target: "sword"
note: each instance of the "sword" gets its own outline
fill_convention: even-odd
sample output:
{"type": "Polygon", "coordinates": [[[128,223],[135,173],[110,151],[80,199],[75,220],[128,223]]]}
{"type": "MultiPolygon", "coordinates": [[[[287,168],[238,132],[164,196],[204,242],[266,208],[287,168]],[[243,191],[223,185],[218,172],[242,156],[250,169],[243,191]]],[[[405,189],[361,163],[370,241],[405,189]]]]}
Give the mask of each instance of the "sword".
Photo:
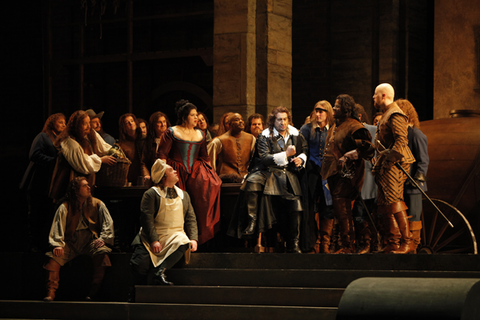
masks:
{"type": "Polygon", "coordinates": [[[361,195],[359,192],[358,195],[357,199],[360,199],[361,202],[366,211],[370,221],[372,225],[377,236],[377,240],[379,245],[381,242],[381,237],[379,232],[377,228],[374,220],[372,216],[372,215],[368,209],[366,204],[361,196],[361,195]]]}
{"type": "MultiPolygon", "coordinates": [[[[453,229],[455,227],[452,223],[431,199],[423,190],[411,176],[406,171],[400,164],[401,163],[396,162],[395,165],[398,168],[407,176],[412,184],[422,193],[425,198],[429,200],[429,201],[443,217],[453,229]]],[[[378,139],[377,142],[384,150],[384,151],[387,150],[381,143],[378,139]]],[[[377,150],[381,153],[383,153],[381,151],[377,150]]]]}

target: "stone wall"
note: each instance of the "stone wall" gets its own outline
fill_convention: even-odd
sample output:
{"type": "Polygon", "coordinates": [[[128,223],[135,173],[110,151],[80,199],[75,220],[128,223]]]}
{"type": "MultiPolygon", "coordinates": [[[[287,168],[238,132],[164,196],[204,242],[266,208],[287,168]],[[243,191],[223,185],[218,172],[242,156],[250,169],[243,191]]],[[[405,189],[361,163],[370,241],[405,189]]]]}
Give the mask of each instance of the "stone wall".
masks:
{"type": "Polygon", "coordinates": [[[455,109],[469,109],[480,110],[480,96],[478,78],[478,64],[479,58],[476,54],[475,33],[475,27],[480,26],[480,0],[435,0],[435,42],[434,65],[434,119],[449,117],[449,111],[455,109]]]}

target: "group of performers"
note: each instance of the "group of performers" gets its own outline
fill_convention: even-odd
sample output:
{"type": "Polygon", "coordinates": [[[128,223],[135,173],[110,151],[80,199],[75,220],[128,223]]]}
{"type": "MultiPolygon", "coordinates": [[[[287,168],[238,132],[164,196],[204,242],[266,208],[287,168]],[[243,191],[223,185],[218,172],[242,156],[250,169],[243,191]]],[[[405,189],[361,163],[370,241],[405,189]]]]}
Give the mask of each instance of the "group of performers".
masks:
{"type": "MultiPolygon", "coordinates": [[[[120,135],[119,146],[131,161],[128,181],[150,185],[141,201],[139,218],[141,229],[132,244],[132,276],[136,284],[172,284],[166,279],[165,270],[215,236],[220,226],[220,191],[222,182],[241,183],[239,196],[229,222],[228,235],[238,238],[262,240],[270,252],[309,253],[365,253],[373,251],[372,235],[375,223],[382,232],[383,241],[376,243],[378,253],[414,253],[421,237],[421,195],[409,186],[408,208],[404,201],[404,188],[406,177],[400,166],[424,187],[428,160],[426,138],[418,128],[418,118],[412,105],[406,100],[394,101],[394,88],[388,84],[381,84],[376,88],[373,98],[375,107],[383,114],[376,128],[365,123],[367,115],[351,96],[344,94],[338,96],[333,107],[325,100],[318,102],[304,125],[298,130],[293,126],[291,114],[285,107],[274,107],[265,124],[260,114],[250,115],[247,126],[239,113],[226,113],[220,122],[217,136],[208,130],[208,119],[189,101],[181,100],[176,103],[177,125],[171,126],[165,114],[156,111],[143,131],[139,120],[131,113],[123,115],[119,120],[120,135]],[[363,192],[379,189],[376,196],[362,198],[363,192]],[[361,247],[356,238],[362,238],[361,247]]],[[[101,129],[102,113],[96,114],[92,109],[76,111],[65,125],[65,116],[58,114],[49,117],[42,133],[34,140],[30,155],[31,163],[22,182],[29,199],[29,216],[32,221],[40,216],[39,210],[55,213],[49,232],[48,260],[44,267],[47,271],[47,301],[53,300],[58,287],[60,267],[81,253],[92,256],[94,263],[94,277],[87,299],[94,299],[110,261],[108,257],[114,238],[113,221],[104,203],[92,196],[91,188],[95,185],[95,174],[103,165],[112,166],[118,161],[111,154],[113,138],[101,129]]]]}

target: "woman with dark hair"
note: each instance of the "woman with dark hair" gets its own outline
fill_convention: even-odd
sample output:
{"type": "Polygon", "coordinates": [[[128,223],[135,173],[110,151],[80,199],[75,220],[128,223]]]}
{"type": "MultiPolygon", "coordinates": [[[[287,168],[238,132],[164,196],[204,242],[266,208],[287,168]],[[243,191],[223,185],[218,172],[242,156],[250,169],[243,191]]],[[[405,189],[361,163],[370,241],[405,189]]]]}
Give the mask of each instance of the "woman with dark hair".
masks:
{"type": "Polygon", "coordinates": [[[198,120],[196,128],[202,130],[205,135],[207,144],[212,140],[212,136],[209,130],[208,131],[209,126],[209,122],[207,117],[204,113],[200,112],[197,113],[198,117],[198,120]]]}
{"type": "Polygon", "coordinates": [[[378,126],[378,123],[382,117],[383,113],[382,112],[378,112],[374,114],[373,123],[374,126],[378,126]]]}
{"type": "Polygon", "coordinates": [[[66,121],[65,116],[61,113],[57,113],[52,115],[47,119],[41,132],[37,135],[33,141],[30,149],[29,158],[30,162],[25,172],[22,180],[20,184],[20,189],[25,190],[27,194],[28,212],[27,221],[29,248],[32,252],[38,252],[42,249],[46,249],[46,242],[48,229],[45,222],[49,223],[52,217],[50,213],[53,213],[53,204],[52,199],[48,197],[48,193],[58,151],[53,144],[56,138],[66,127],[66,121]]]}
{"type": "Polygon", "coordinates": [[[69,181],[75,176],[86,176],[91,186],[95,185],[95,173],[99,171],[102,164],[114,165],[117,159],[107,154],[111,147],[96,131],[91,128],[89,115],[84,110],[78,110],[72,114],[67,124],[66,128],[57,138],[54,143],[55,147],[60,148],[62,153],[58,157],[53,175],[50,190],[50,197],[57,200],[64,195],[69,181]]]}
{"type": "Polygon", "coordinates": [[[177,184],[179,188],[187,191],[191,196],[192,204],[196,214],[199,231],[199,244],[204,243],[214,237],[215,232],[219,230],[220,212],[220,191],[222,182],[210,164],[210,159],[207,152],[205,135],[201,129],[195,129],[198,121],[197,108],[187,100],[181,100],[176,103],[177,125],[168,129],[163,135],[158,152],[159,159],[166,159],[168,165],[178,172],[179,180],[177,184]]]}
{"type": "Polygon", "coordinates": [[[162,135],[171,125],[167,116],[167,115],[162,112],[158,111],[152,114],[149,119],[149,125],[145,148],[144,151],[144,164],[149,171],[158,157],[157,155],[158,149],[160,145],[162,135]]]}
{"type": "MultiPolygon", "coordinates": [[[[131,113],[126,113],[119,118],[119,144],[129,160],[131,161],[127,177],[127,181],[132,183],[132,185],[137,185],[138,179],[140,176],[144,180],[149,178],[150,174],[143,162],[143,151],[145,142],[142,138],[142,131],[138,125],[138,121],[135,115],[131,113]]],[[[143,185],[143,180],[141,184],[143,185]]]]}
{"type": "Polygon", "coordinates": [[[229,130],[228,118],[234,114],[233,112],[226,112],[221,118],[219,124],[219,128],[217,132],[216,136],[219,136],[223,134],[229,130]]]}

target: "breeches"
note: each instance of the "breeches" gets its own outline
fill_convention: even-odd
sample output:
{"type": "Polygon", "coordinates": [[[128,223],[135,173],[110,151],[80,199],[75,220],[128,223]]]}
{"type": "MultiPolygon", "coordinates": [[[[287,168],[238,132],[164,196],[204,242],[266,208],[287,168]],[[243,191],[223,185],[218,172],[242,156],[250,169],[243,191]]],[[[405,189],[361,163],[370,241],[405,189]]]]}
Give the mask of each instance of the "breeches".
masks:
{"type": "Polygon", "coordinates": [[[328,183],[332,197],[333,198],[342,198],[354,200],[358,196],[359,192],[357,190],[353,185],[351,179],[346,178],[342,178],[339,174],[337,174],[328,178],[328,183]]]}
{"type": "Polygon", "coordinates": [[[408,208],[407,212],[408,216],[412,216],[413,217],[408,220],[413,221],[421,221],[422,205],[422,194],[418,193],[419,194],[405,194],[405,204],[406,204],[408,208]]]}
{"type": "MultiPolygon", "coordinates": [[[[150,254],[143,244],[140,244],[135,246],[130,262],[131,265],[135,271],[142,275],[146,275],[150,269],[155,269],[151,259],[150,254]]],[[[177,250],[167,257],[156,269],[160,269],[165,268],[169,269],[172,267],[181,259],[188,248],[188,244],[180,246],[177,250]]]]}
{"type": "MultiPolygon", "coordinates": [[[[405,199],[403,198],[404,188],[404,184],[407,178],[407,177],[400,169],[394,166],[388,169],[384,169],[382,174],[376,173],[375,180],[378,186],[378,190],[377,203],[378,206],[384,205],[388,205],[397,202],[401,202],[405,199]]],[[[408,172],[411,164],[402,163],[402,167],[408,172]]]]}
{"type": "MultiPolygon", "coordinates": [[[[53,259],[62,266],[69,261],[80,255],[87,255],[92,257],[96,255],[105,254],[109,254],[112,250],[105,245],[99,248],[95,248],[94,244],[96,239],[92,233],[87,229],[83,229],[75,232],[71,240],[67,241],[64,250],[64,254],[60,257],[53,256],[53,252],[48,252],[45,254],[53,259]]],[[[111,266],[109,259],[106,259],[106,266],[111,266]]]]}

